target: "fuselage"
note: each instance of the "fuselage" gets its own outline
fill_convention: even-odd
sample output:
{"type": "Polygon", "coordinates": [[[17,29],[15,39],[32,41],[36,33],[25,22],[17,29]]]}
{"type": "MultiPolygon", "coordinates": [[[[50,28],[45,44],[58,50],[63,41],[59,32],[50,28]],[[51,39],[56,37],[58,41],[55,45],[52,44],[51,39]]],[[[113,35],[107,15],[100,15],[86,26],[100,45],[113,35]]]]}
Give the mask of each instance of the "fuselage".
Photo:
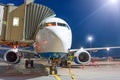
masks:
{"type": "Polygon", "coordinates": [[[53,54],[54,56],[54,52],[57,56],[57,53],[60,57],[62,53],[68,53],[68,50],[71,48],[72,38],[71,30],[68,24],[63,20],[59,18],[53,17],[49,18],[48,18],[44,20],[43,20],[42,24],[43,28],[39,30],[39,31],[36,37],[36,41],[34,45],[35,47],[35,51],[38,53],[45,53],[41,55],[46,55],[44,54],[48,55],[47,57],[53,56],[51,55],[53,54]]]}

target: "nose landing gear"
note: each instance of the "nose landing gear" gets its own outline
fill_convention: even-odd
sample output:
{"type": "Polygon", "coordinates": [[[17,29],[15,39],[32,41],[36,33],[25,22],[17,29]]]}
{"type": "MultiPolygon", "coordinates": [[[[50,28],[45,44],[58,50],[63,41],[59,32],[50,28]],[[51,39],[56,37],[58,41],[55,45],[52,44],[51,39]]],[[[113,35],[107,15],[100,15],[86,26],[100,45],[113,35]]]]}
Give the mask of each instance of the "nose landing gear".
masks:
{"type": "Polygon", "coordinates": [[[51,75],[56,74],[58,73],[57,68],[58,63],[59,65],[60,60],[57,58],[53,59],[50,59],[51,63],[50,70],[50,74],[53,74],[51,75]]]}

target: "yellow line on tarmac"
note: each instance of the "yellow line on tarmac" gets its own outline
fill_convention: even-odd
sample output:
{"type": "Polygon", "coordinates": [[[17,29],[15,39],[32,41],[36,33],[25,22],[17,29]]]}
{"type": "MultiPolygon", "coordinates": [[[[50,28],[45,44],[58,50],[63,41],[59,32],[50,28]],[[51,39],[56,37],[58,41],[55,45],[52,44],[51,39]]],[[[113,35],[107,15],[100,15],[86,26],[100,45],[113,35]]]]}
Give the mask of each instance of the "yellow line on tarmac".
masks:
{"type": "Polygon", "coordinates": [[[56,80],[61,80],[61,78],[57,75],[52,75],[54,76],[56,80]]]}
{"type": "Polygon", "coordinates": [[[76,75],[72,74],[71,75],[72,80],[75,80],[75,76],[76,75]]]}
{"type": "Polygon", "coordinates": [[[70,61],[68,66],[70,75],[72,80],[76,80],[75,77],[76,76],[72,73],[71,68],[71,61],[70,61]]]}

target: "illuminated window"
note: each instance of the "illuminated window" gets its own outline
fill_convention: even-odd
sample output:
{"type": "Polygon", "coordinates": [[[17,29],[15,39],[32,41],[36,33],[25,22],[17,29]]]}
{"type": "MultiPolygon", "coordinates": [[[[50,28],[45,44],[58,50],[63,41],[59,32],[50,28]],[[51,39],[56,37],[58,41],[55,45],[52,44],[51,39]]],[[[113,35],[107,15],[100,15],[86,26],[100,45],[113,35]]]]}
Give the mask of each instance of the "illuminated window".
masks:
{"type": "Polygon", "coordinates": [[[14,17],[13,20],[13,26],[19,26],[19,17],[14,17]]]}
{"type": "Polygon", "coordinates": [[[48,22],[50,23],[46,23],[45,26],[56,26],[56,22],[48,22]]]}

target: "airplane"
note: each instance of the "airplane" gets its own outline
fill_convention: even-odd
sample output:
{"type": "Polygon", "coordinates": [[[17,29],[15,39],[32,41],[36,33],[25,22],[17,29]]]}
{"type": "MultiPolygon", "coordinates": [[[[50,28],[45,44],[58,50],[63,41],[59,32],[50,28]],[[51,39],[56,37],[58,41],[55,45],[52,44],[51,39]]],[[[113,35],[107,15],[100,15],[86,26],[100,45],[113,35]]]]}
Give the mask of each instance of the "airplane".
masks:
{"type": "MultiPolygon", "coordinates": [[[[15,46],[15,48],[10,48],[0,47],[1,50],[9,50],[5,52],[4,57],[5,62],[12,64],[18,64],[20,62],[21,58],[19,54],[25,52],[29,54],[34,53],[35,55],[36,56],[40,58],[42,57],[47,59],[50,60],[51,64],[50,69],[50,74],[54,73],[57,74],[57,68],[56,68],[58,64],[64,63],[65,57],[67,56],[68,58],[68,54],[72,53],[73,57],[73,61],[77,64],[84,64],[82,65],[88,64],[91,60],[91,56],[89,52],[87,51],[94,51],[108,49],[108,48],[113,49],[120,48],[120,46],[113,47],[109,47],[93,48],[85,48],[75,49],[71,49],[72,39],[72,32],[70,27],[67,22],[62,19],[55,16],[51,16],[53,17],[49,17],[43,20],[39,26],[42,26],[42,29],[39,29],[38,33],[36,34],[36,38],[34,44],[33,43],[34,49],[34,51],[30,50],[22,49],[20,49],[17,47],[18,43],[14,44],[15,46]]],[[[26,64],[28,64],[29,62],[30,61],[26,61],[26,64]]],[[[30,62],[31,65],[33,63],[31,62],[30,62]]]]}

